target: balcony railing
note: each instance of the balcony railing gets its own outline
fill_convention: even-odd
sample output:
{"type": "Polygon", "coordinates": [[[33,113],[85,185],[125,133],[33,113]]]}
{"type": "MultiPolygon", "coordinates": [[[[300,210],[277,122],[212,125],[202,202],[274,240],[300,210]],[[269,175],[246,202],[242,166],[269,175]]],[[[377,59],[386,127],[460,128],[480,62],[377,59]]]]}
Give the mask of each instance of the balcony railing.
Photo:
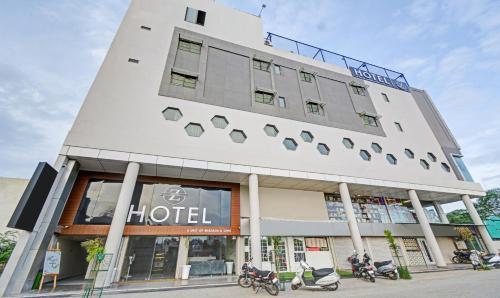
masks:
{"type": "Polygon", "coordinates": [[[409,85],[405,77],[402,73],[379,66],[327,50],[282,36],[269,32],[268,32],[265,40],[265,44],[274,47],[282,49],[317,60],[336,65],[350,69],[354,76],[355,76],[399,89],[409,91],[409,85]],[[355,70],[361,71],[357,73],[355,70]]]}

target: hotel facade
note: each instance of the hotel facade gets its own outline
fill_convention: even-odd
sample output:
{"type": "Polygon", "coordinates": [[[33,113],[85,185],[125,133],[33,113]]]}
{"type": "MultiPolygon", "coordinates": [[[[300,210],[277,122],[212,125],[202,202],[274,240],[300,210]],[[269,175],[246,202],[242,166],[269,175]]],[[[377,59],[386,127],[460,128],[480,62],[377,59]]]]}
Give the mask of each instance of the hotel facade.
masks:
{"type": "Polygon", "coordinates": [[[455,249],[465,247],[441,208],[441,204],[463,200],[475,223],[469,227],[475,238],[469,245],[492,252],[496,250],[470,199],[486,194],[481,186],[473,181],[462,160],[459,146],[426,92],[410,86],[401,73],[270,33],[263,34],[261,18],[225,7],[212,1],[152,1],[132,1],[54,165],[58,173],[34,230],[21,238],[0,282],[2,294],[18,293],[29,287],[42,264],[46,250],[58,242],[62,252],[60,278],[84,276],[89,272],[81,242],[99,237],[105,239],[105,252],[110,254],[109,269],[103,281],[106,285],[123,281],[180,278],[183,266],[191,265],[190,277],[236,274],[241,264],[251,256],[255,265],[263,269],[276,269],[276,258],[280,259],[280,271],[295,271],[301,258],[316,267],[351,268],[346,259],[354,251],[367,252],[376,262],[395,258],[384,237],[384,230],[390,230],[396,238],[404,264],[408,266],[448,266],[455,249]],[[271,236],[282,236],[278,243],[273,243],[271,236]]]}

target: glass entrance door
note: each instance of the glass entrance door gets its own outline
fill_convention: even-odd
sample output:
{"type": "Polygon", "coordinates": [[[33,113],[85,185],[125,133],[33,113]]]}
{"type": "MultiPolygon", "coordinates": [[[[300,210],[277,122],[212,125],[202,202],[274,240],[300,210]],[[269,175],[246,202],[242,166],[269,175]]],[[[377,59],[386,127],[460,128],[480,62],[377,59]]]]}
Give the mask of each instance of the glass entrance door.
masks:
{"type": "Polygon", "coordinates": [[[171,278],[175,277],[175,274],[177,259],[179,244],[179,237],[156,237],[153,253],[151,265],[150,275],[150,279],[154,279],[171,278]]]}
{"type": "Polygon", "coordinates": [[[169,278],[173,278],[175,275],[179,242],[179,237],[166,237],[144,236],[132,236],[129,241],[126,257],[122,271],[122,279],[127,281],[130,280],[143,280],[169,278]]]}

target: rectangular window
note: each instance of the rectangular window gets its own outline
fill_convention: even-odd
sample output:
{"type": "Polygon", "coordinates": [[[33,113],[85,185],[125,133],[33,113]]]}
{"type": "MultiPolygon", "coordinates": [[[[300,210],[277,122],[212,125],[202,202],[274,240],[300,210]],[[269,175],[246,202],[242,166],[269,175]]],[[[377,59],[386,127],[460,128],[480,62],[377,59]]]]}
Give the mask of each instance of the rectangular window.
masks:
{"type": "Polygon", "coordinates": [[[462,157],[458,155],[452,155],[455,163],[459,169],[462,176],[465,181],[469,181],[472,182],[474,181],[464,162],[463,161],[462,157]]]}
{"type": "Polygon", "coordinates": [[[205,21],[206,13],[205,11],[198,10],[188,7],[186,8],[185,21],[203,26],[204,26],[205,21]]]}
{"type": "Polygon", "coordinates": [[[270,63],[265,61],[254,59],[253,62],[253,68],[256,69],[264,71],[269,72],[270,68],[270,63]]]}
{"type": "Polygon", "coordinates": [[[395,125],[397,129],[401,132],[403,132],[403,129],[400,123],[398,122],[394,122],[395,125]]]}
{"type": "Polygon", "coordinates": [[[281,108],[286,108],[286,101],[285,97],[281,96],[279,96],[278,99],[278,106],[281,108]]]}
{"type": "Polygon", "coordinates": [[[371,126],[376,127],[378,126],[377,122],[376,117],[371,116],[367,115],[362,115],[362,117],[364,125],[367,125],[371,126]]]}
{"type": "Polygon", "coordinates": [[[171,84],[173,85],[185,87],[194,89],[195,87],[196,89],[196,82],[197,78],[183,74],[172,72],[171,79],[171,84]]]}
{"type": "Polygon", "coordinates": [[[313,114],[318,115],[322,114],[320,112],[320,105],[318,103],[308,102],[306,105],[307,112],[313,114]]]}
{"type": "Polygon", "coordinates": [[[281,67],[280,65],[274,65],[274,73],[278,75],[281,75],[282,74],[281,67]]]}
{"type": "Polygon", "coordinates": [[[302,81],[308,82],[312,82],[312,80],[313,74],[302,71],[300,73],[300,77],[302,81]]]}
{"type": "Polygon", "coordinates": [[[365,96],[366,96],[366,88],[361,86],[351,85],[353,92],[358,95],[365,96]]]}
{"type": "Polygon", "coordinates": [[[382,94],[383,99],[387,102],[391,102],[390,101],[388,97],[387,94],[383,93],[382,94]]]}
{"type": "Polygon", "coordinates": [[[201,44],[194,42],[186,40],[180,39],[179,41],[178,48],[181,50],[189,52],[196,54],[200,54],[201,52],[201,44]]]}
{"type": "Polygon", "coordinates": [[[274,105],[274,95],[271,93],[269,93],[258,91],[256,92],[255,93],[255,100],[256,102],[265,104],[274,105]]]}

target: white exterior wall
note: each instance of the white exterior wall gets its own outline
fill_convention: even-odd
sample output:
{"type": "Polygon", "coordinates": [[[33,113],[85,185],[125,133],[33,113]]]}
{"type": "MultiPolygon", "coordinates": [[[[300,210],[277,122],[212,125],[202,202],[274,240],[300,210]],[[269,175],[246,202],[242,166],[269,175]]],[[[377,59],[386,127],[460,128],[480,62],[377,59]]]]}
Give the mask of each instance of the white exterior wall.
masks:
{"type": "Polygon", "coordinates": [[[174,26],[180,27],[272,53],[282,52],[284,56],[299,61],[308,61],[312,64],[344,73],[348,70],[262,45],[261,19],[217,5],[210,1],[191,1],[174,3],[156,0],[152,1],[133,1],[107,56],[69,134],[64,145],[236,164],[329,174],[458,188],[478,188],[475,184],[456,180],[454,174],[443,171],[438,163],[429,162],[432,168],[426,171],[419,165],[418,157],[425,158],[427,152],[433,152],[440,162],[446,159],[429,126],[409,93],[368,82],[368,88],[378,113],[383,116],[380,121],[388,137],[383,137],[209,105],[178,99],[159,96],[158,92],[174,26]],[[186,5],[207,11],[206,24],[201,26],[183,21],[186,5]],[[168,106],[177,107],[182,111],[183,116],[178,122],[166,121],[161,112],[168,106]],[[199,138],[188,136],[183,128],[190,122],[201,123],[206,132],[199,138]],[[228,134],[233,129],[242,129],[249,138],[242,144],[233,143],[228,134]],[[226,129],[216,129],[209,120],[215,115],[224,115],[230,122],[226,129]],[[284,137],[292,137],[300,144],[295,152],[286,150],[282,143],[284,137]],[[276,125],[280,132],[277,138],[267,136],[262,129],[268,123],[276,125]],[[309,130],[315,135],[315,143],[304,143],[299,135],[302,130],[309,130]],[[329,156],[320,155],[316,148],[316,142],[326,143],[332,150],[329,156]],[[368,163],[359,157],[359,149],[368,149],[372,154],[372,160],[368,163]],[[356,146],[353,150],[346,149],[340,141],[345,137],[351,138],[356,146]],[[398,166],[389,165],[385,157],[385,153],[393,153],[398,159],[398,166]],[[374,153],[369,145],[377,141],[383,148],[383,154],[374,153]],[[416,159],[410,160],[402,153],[408,147],[416,153],[416,159]],[[403,134],[396,130],[393,121],[400,122],[405,130],[403,134]],[[389,96],[391,103],[382,102],[381,91],[389,96]],[[139,59],[139,64],[127,63],[129,57],[139,59]],[[151,31],[140,30],[141,25],[151,26],[151,31]]]}

